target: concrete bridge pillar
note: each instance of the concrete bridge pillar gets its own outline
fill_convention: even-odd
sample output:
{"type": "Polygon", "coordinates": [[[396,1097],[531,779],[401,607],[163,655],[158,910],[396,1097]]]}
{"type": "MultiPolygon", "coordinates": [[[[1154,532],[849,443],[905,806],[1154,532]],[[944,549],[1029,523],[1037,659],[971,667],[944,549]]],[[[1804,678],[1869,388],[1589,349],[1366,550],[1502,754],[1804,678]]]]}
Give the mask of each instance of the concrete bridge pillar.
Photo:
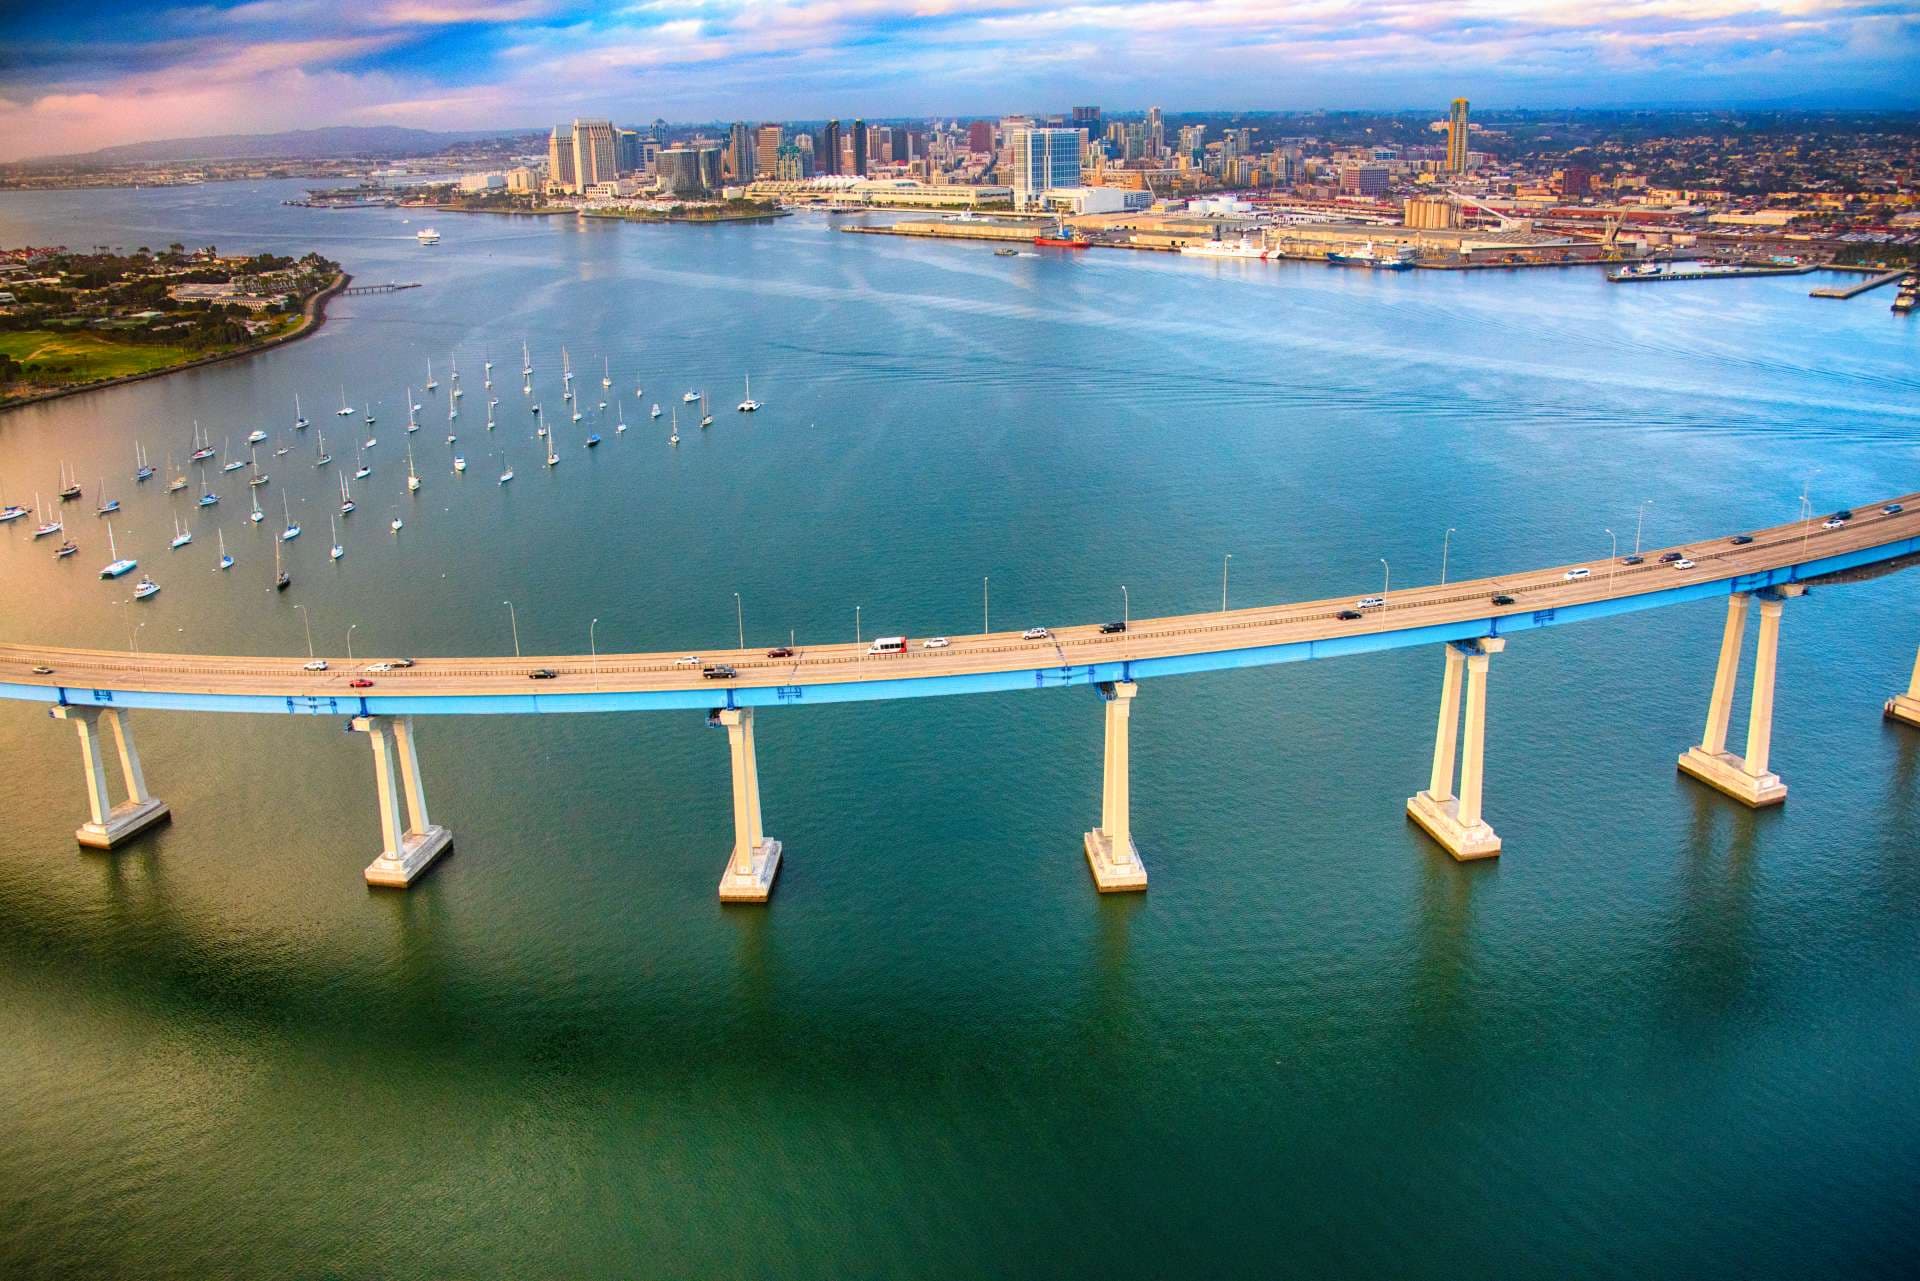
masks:
{"type": "Polygon", "coordinates": [[[1920,728],[1920,652],[1917,652],[1914,667],[1906,693],[1896,695],[1885,703],[1883,710],[1886,717],[1920,728]]]}
{"type": "Polygon", "coordinates": [[[132,732],[124,711],[109,707],[62,705],[49,709],[51,718],[72,722],[78,730],[88,791],[90,818],[75,831],[79,845],[109,850],[155,825],[170,820],[169,806],[148,793],[132,732]],[[113,735],[127,799],[116,806],[111,803],[100,735],[103,724],[113,735]]]}
{"type": "Polygon", "coordinates": [[[727,708],[717,712],[718,723],[727,729],[732,771],[732,789],[735,843],[718,889],[721,902],[767,902],[780,864],[782,842],[764,835],[753,730],[753,713],[751,708],[727,708]]]}
{"type": "Polygon", "coordinates": [[[1769,767],[1779,627],[1785,599],[1804,593],[1802,585],[1788,584],[1759,593],[1759,624],[1744,757],[1727,749],[1733,695],[1737,683],[1749,601],[1747,593],[1734,593],[1730,598],[1702,742],[1677,758],[1679,770],[1755,809],[1780,803],[1787,797],[1787,787],[1769,767]]]}
{"type": "Polygon", "coordinates": [[[1149,879],[1130,834],[1129,734],[1130,706],[1137,693],[1137,684],[1131,681],[1099,685],[1099,691],[1105,700],[1105,716],[1102,815],[1100,825],[1084,835],[1085,854],[1099,893],[1145,891],[1149,879]]]}
{"type": "Polygon", "coordinates": [[[1407,814],[1459,861],[1495,856],[1501,851],[1501,840],[1482,815],[1486,682],[1491,656],[1504,650],[1503,638],[1490,637],[1468,642],[1450,643],[1446,649],[1430,786],[1407,800],[1407,814]],[[1456,741],[1459,745],[1459,795],[1453,794],[1456,741]],[[1465,721],[1461,728],[1462,672],[1465,676],[1465,721]]]}
{"type": "Polygon", "coordinates": [[[373,750],[382,836],[382,852],[365,870],[365,878],[370,885],[406,889],[451,843],[450,830],[430,822],[421,781],[411,717],[360,716],[352,719],[351,729],[368,734],[373,750]]]}

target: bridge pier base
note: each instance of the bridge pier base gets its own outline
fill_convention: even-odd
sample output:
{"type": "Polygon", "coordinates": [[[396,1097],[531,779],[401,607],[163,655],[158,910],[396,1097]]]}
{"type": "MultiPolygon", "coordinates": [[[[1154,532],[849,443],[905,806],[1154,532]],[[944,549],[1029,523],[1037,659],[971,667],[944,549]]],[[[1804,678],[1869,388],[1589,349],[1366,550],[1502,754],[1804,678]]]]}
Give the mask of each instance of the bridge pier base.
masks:
{"type": "Polygon", "coordinates": [[[132,732],[125,713],[117,708],[64,705],[49,709],[52,718],[72,722],[78,730],[87,784],[90,818],[75,831],[77,843],[88,848],[111,849],[162,822],[170,821],[169,806],[148,792],[132,732]],[[106,765],[102,755],[101,728],[103,722],[114,738],[127,799],[117,806],[110,802],[106,765]]]}
{"type": "Polygon", "coordinates": [[[1884,704],[1883,711],[1886,718],[1920,728],[1920,653],[1917,653],[1913,671],[1906,693],[1895,695],[1884,704]]]}
{"type": "Polygon", "coordinates": [[[429,820],[421,780],[411,717],[360,716],[352,719],[351,729],[368,734],[373,750],[383,844],[380,855],[365,868],[365,880],[372,886],[407,889],[451,844],[451,831],[429,820]]]}
{"type": "Polygon", "coordinates": [[[764,835],[753,732],[753,713],[751,708],[729,708],[718,711],[717,720],[727,730],[731,762],[735,843],[718,889],[721,902],[764,903],[769,899],[781,860],[782,842],[764,835]]]}
{"type": "Polygon", "coordinates": [[[1497,856],[1503,847],[1499,836],[1482,816],[1486,678],[1491,656],[1504,650],[1505,639],[1491,637],[1447,645],[1430,786],[1407,800],[1407,814],[1459,862],[1497,856]],[[1453,793],[1456,737],[1459,742],[1459,795],[1453,793]],[[1460,710],[1463,669],[1465,677],[1465,718],[1462,732],[1460,710]]]}
{"type": "Polygon", "coordinates": [[[1083,849],[1099,893],[1140,892],[1147,888],[1148,877],[1130,833],[1129,726],[1131,702],[1137,693],[1137,683],[1129,681],[1099,685],[1105,704],[1105,714],[1102,813],[1100,825],[1085,834],[1083,849]]]}
{"type": "Polygon", "coordinates": [[[1679,770],[1755,809],[1782,803],[1789,789],[1769,767],[1771,732],[1779,628],[1785,598],[1799,595],[1804,589],[1795,583],[1761,593],[1759,626],[1744,757],[1727,749],[1732,701],[1738,677],[1750,596],[1735,592],[1730,598],[1702,742],[1677,758],[1679,770]]]}

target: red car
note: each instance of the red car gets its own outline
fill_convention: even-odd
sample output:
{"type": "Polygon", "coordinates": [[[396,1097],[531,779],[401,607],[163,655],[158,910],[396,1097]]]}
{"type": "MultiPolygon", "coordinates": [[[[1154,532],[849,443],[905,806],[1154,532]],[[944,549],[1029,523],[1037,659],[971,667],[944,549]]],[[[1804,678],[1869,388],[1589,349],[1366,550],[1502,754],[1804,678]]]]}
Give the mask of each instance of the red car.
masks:
{"type": "Polygon", "coordinates": [[[366,678],[356,678],[349,682],[349,687],[358,689],[369,688],[374,685],[374,681],[366,678]]]}

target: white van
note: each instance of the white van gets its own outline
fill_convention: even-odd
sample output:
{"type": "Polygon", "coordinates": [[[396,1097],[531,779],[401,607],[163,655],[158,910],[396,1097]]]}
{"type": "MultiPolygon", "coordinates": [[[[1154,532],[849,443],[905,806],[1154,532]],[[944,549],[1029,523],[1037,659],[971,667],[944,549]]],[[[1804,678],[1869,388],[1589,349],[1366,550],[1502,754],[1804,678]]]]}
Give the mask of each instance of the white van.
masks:
{"type": "Polygon", "coordinates": [[[907,650],[908,646],[907,638],[903,636],[879,637],[871,644],[868,653],[872,655],[903,653],[907,650]]]}

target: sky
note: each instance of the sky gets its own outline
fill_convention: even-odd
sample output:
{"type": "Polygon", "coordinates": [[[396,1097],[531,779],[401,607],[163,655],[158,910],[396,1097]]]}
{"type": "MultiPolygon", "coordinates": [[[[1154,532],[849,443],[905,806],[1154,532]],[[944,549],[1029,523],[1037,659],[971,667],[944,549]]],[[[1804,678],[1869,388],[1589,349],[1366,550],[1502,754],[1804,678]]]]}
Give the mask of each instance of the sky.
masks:
{"type": "Polygon", "coordinates": [[[989,115],[1098,103],[1110,111],[1434,107],[1462,94],[1482,106],[1786,105],[1917,106],[1920,4],[1879,0],[642,0],[585,5],[577,0],[145,0],[0,0],[0,161],[151,139],[350,124],[456,129],[535,127],[585,114],[624,122],[989,115]]]}

